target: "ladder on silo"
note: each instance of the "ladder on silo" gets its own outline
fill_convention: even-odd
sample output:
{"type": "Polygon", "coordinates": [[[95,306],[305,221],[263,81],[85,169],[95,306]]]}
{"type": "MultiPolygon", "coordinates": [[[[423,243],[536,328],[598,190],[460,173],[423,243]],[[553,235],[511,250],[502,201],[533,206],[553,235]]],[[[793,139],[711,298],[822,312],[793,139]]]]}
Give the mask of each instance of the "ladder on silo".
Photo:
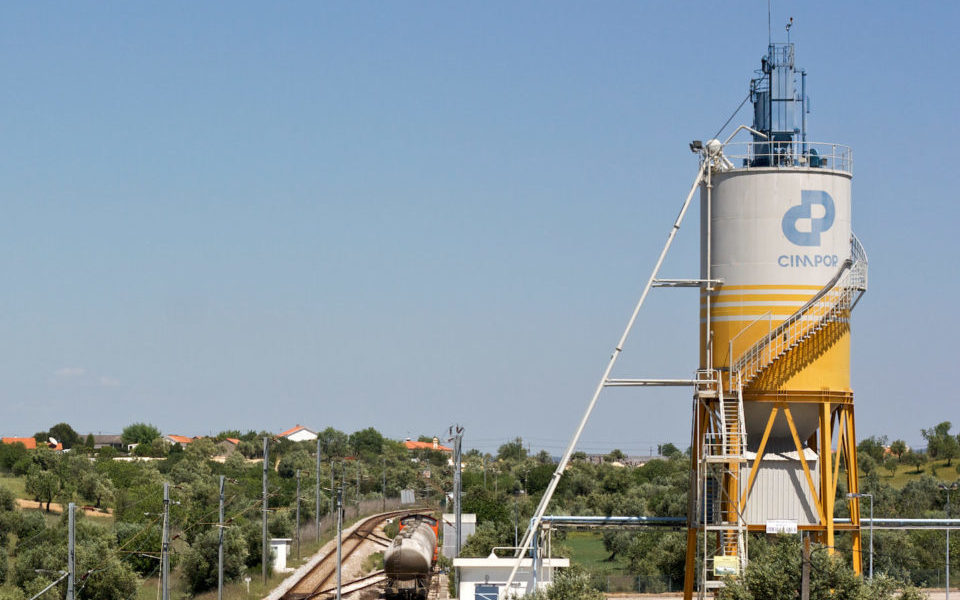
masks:
{"type": "Polygon", "coordinates": [[[696,402],[702,403],[708,417],[707,431],[703,438],[697,472],[697,511],[702,553],[699,593],[701,598],[723,586],[722,572],[733,564],[734,573],[743,573],[747,558],[746,525],[740,507],[739,496],[742,489],[740,481],[742,466],[745,462],[746,438],[744,423],[742,384],[739,374],[728,374],[727,392],[724,388],[720,371],[709,369],[697,372],[696,402]]]}

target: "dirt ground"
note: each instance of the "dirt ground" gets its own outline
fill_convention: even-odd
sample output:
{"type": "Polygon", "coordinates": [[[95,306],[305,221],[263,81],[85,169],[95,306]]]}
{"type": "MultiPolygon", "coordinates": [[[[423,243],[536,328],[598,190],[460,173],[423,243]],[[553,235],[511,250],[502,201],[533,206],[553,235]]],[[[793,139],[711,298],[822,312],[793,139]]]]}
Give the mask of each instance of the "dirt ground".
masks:
{"type": "MultiPolygon", "coordinates": [[[[363,564],[367,557],[378,551],[382,552],[386,547],[382,545],[368,539],[362,542],[360,546],[343,562],[342,578],[346,582],[361,578],[367,574],[363,572],[363,564]]],[[[343,600],[369,600],[372,596],[374,590],[368,589],[343,595],[343,600]]],[[[382,524],[373,532],[380,536],[384,536],[384,524],[382,524]]],[[[379,590],[375,592],[379,596],[379,590]]]]}
{"type": "MultiPolygon", "coordinates": [[[[113,512],[109,509],[97,509],[93,507],[86,506],[84,507],[79,507],[87,516],[98,517],[111,517],[113,512]]],[[[17,498],[17,504],[22,509],[39,509],[43,510],[47,507],[45,502],[36,502],[32,500],[17,498]]],[[[50,513],[61,514],[64,510],[61,504],[53,502],[50,505],[50,513]]]]}

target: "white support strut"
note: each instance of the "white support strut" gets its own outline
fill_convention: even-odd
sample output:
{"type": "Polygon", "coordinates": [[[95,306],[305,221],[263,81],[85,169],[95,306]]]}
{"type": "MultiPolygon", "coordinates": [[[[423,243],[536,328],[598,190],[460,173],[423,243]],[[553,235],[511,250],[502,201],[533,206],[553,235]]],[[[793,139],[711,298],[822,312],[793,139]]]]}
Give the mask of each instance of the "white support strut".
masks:
{"type": "Polygon", "coordinates": [[[516,561],[505,584],[503,599],[508,596],[524,555],[528,550],[535,533],[539,527],[561,477],[572,455],[602,391],[608,383],[611,372],[634,325],[643,304],[659,273],[661,267],[679,229],[693,197],[703,178],[705,172],[709,167],[709,161],[702,160],[697,175],[672,227],[663,248],[639,299],[614,350],[584,414],[562,457],[555,470],[516,552],[516,561]]]}

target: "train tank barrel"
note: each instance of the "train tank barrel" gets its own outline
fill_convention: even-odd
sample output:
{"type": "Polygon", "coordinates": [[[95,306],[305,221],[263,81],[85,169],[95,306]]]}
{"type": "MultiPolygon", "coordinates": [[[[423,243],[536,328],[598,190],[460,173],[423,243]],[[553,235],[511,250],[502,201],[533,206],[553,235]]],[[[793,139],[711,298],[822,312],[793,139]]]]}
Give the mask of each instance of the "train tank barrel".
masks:
{"type": "Polygon", "coordinates": [[[384,553],[384,570],[389,578],[399,581],[404,581],[420,578],[429,573],[432,567],[437,541],[433,528],[427,522],[420,522],[415,525],[404,527],[384,553]]]}

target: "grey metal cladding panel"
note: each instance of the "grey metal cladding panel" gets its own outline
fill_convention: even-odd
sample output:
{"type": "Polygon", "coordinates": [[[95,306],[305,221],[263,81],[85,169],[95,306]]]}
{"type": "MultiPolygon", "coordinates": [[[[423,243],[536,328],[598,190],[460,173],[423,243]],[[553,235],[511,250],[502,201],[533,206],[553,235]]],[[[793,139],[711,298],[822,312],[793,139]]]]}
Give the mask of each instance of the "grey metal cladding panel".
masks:
{"type": "MultiPolygon", "coordinates": [[[[809,490],[801,463],[795,460],[763,461],[758,472],[748,500],[744,517],[748,524],[763,524],[772,519],[786,519],[795,520],[800,524],[814,524],[819,522],[812,494],[809,490]]],[[[816,461],[807,460],[815,484],[819,481],[818,465],[816,461]]],[[[748,463],[742,470],[741,481],[745,482],[751,465],[748,463]]]]}

